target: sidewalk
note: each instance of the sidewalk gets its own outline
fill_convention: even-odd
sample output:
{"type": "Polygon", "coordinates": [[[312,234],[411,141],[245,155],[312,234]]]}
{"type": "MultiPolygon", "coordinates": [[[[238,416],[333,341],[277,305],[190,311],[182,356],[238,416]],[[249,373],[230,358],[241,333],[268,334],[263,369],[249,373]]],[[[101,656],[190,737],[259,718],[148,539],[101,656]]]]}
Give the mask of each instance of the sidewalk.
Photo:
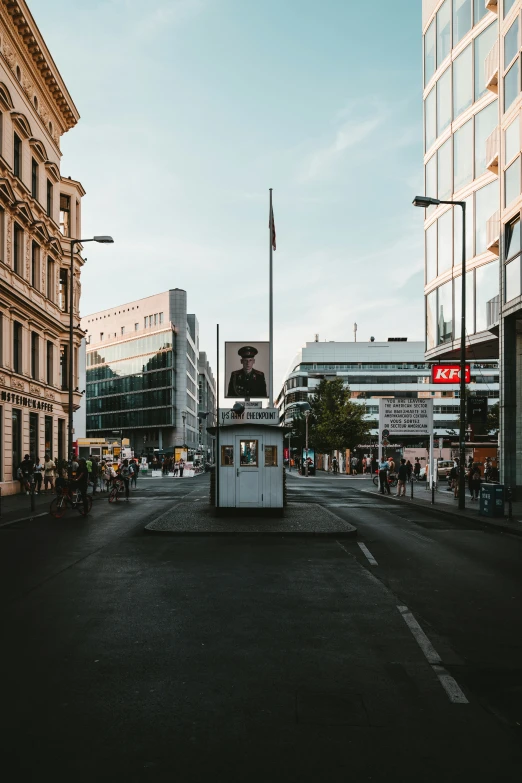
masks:
{"type": "Polygon", "coordinates": [[[0,497],[0,528],[4,525],[19,521],[44,515],[48,512],[50,504],[55,495],[50,493],[46,495],[42,494],[34,495],[34,511],[31,510],[31,496],[24,494],[9,495],[0,497]]]}
{"type": "Polygon", "coordinates": [[[492,518],[479,515],[479,501],[471,502],[470,495],[466,492],[466,509],[462,511],[458,509],[458,499],[445,489],[445,484],[435,492],[435,503],[431,503],[431,491],[427,489],[424,483],[413,482],[414,497],[412,501],[411,496],[411,484],[406,485],[406,497],[397,498],[395,489],[391,489],[392,495],[381,495],[379,489],[372,489],[362,490],[363,492],[378,495],[388,502],[393,502],[413,506],[422,507],[425,511],[439,514],[443,513],[452,517],[458,521],[464,519],[471,520],[482,526],[496,529],[522,536],[522,501],[512,502],[512,521],[507,518],[508,508],[507,502],[505,506],[505,518],[492,518]]]}

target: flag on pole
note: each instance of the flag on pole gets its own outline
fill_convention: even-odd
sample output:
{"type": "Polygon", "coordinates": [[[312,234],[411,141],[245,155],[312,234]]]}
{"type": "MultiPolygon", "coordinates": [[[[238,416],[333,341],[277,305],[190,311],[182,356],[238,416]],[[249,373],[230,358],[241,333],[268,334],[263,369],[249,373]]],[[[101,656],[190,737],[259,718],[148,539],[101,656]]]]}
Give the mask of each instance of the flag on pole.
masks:
{"type": "Polygon", "coordinates": [[[269,227],[271,230],[271,240],[272,248],[275,252],[276,248],[276,234],[274,218],[273,212],[273,208],[271,206],[270,215],[270,220],[269,227]]]}

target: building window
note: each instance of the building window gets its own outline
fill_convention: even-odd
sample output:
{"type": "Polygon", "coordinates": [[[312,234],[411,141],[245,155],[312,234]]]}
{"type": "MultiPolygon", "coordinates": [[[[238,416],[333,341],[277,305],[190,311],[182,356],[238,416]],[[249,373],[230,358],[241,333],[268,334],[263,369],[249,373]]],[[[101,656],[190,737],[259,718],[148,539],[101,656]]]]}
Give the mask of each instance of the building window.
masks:
{"type": "Polygon", "coordinates": [[[60,194],[60,213],[59,222],[60,230],[63,235],[67,237],[71,237],[70,228],[70,196],[64,194],[60,194]]]}
{"type": "Polygon", "coordinates": [[[38,431],[38,414],[34,413],[29,413],[29,453],[32,460],[39,456],[38,431]]]}
{"type": "Polygon", "coordinates": [[[31,180],[31,193],[33,198],[38,200],[38,179],[39,167],[37,161],[32,157],[31,180]]]}
{"type": "Polygon", "coordinates": [[[67,269],[61,267],[60,271],[59,286],[59,303],[60,309],[64,312],[69,312],[69,297],[68,284],[69,274],[67,269]]]}
{"type": "Polygon", "coordinates": [[[51,460],[53,457],[53,419],[49,416],[45,416],[44,430],[45,444],[45,453],[49,453],[51,460]]]}
{"type": "Polygon", "coordinates": [[[427,85],[427,84],[434,74],[436,69],[435,61],[436,57],[435,51],[436,45],[436,24],[434,19],[425,34],[424,43],[424,84],[427,85]]]}
{"type": "Polygon", "coordinates": [[[499,279],[499,270],[498,261],[494,261],[477,268],[475,272],[476,304],[476,332],[487,331],[490,321],[490,312],[493,301],[498,297],[499,279]]]}
{"type": "Polygon", "coordinates": [[[234,467],[234,447],[230,445],[231,446],[221,446],[221,466],[226,467],[234,467]]]}
{"type": "Polygon", "coordinates": [[[14,147],[13,169],[14,175],[21,178],[22,174],[22,142],[19,136],[14,132],[14,142],[13,149],[14,147]]]}
{"type": "Polygon", "coordinates": [[[428,95],[425,101],[425,149],[426,151],[433,145],[436,140],[437,134],[436,111],[436,86],[434,86],[428,95]]]}
{"type": "Polygon", "coordinates": [[[505,234],[506,240],[506,246],[505,255],[508,261],[505,267],[505,301],[507,302],[517,297],[521,294],[521,264],[520,260],[521,244],[521,236],[520,219],[518,218],[506,226],[505,234]]]}
{"type": "Polygon", "coordinates": [[[165,314],[161,313],[159,315],[159,324],[163,324],[164,320],[164,315],[165,314]]]}
{"type": "Polygon", "coordinates": [[[455,60],[453,64],[453,115],[455,119],[473,103],[473,81],[472,58],[472,48],[470,44],[455,60]]]}
{"type": "Polygon", "coordinates": [[[504,56],[503,65],[504,71],[508,68],[519,51],[519,21],[517,16],[504,37],[504,56]]]}
{"type": "Polygon", "coordinates": [[[437,275],[437,220],[425,231],[426,243],[426,284],[430,283],[437,275]]]}
{"type": "Polygon", "coordinates": [[[504,80],[504,105],[503,110],[505,114],[508,110],[517,98],[520,90],[520,63],[518,57],[517,59],[505,75],[504,80]]]}
{"type": "Polygon", "coordinates": [[[4,241],[5,237],[5,213],[4,209],[0,207],[0,261],[5,263],[5,245],[4,241]]]}
{"type": "Polygon", "coordinates": [[[136,332],[137,331],[139,330],[139,323],[135,323],[134,327],[136,332]]]}
{"type": "Polygon", "coordinates": [[[54,379],[54,347],[52,342],[47,341],[46,350],[46,383],[52,386],[54,379]]]}
{"type": "Polygon", "coordinates": [[[125,328],[123,325],[121,328],[121,335],[124,335],[125,333],[125,328]]]}
{"type": "Polygon", "coordinates": [[[39,380],[39,337],[37,333],[33,332],[31,334],[31,377],[35,380],[39,380]]]}
{"type": "Polygon", "coordinates": [[[60,348],[60,366],[61,386],[62,390],[68,390],[68,346],[64,344],[60,348]]]}
{"type": "Polygon", "coordinates": [[[504,0],[504,19],[508,15],[514,4],[516,0],[504,0]]]}
{"type": "MultiPolygon", "coordinates": [[[[494,44],[498,34],[498,23],[495,21],[478,36],[474,40],[474,53],[475,57],[474,68],[474,76],[475,80],[474,93],[475,101],[479,100],[487,92],[485,84],[485,68],[484,66],[486,58],[494,44]]],[[[483,6],[485,9],[485,2],[483,6]]]]}
{"type": "Polygon", "coordinates": [[[453,134],[454,157],[453,155],[454,179],[454,192],[456,192],[473,180],[473,120],[470,120],[453,134]]]}
{"type": "Polygon", "coordinates": [[[486,230],[487,222],[499,208],[499,198],[498,183],[494,181],[476,192],[475,197],[476,206],[475,211],[476,226],[475,227],[475,254],[478,255],[486,251],[486,230]]]}
{"type": "Polygon", "coordinates": [[[14,408],[12,410],[12,475],[14,480],[17,470],[22,460],[21,450],[22,448],[22,411],[14,408]]]}
{"type": "Polygon", "coordinates": [[[505,171],[505,175],[504,184],[505,188],[504,199],[504,206],[507,208],[513,201],[517,199],[520,194],[521,186],[521,174],[520,155],[515,160],[505,171]]]}
{"type": "Polygon", "coordinates": [[[22,276],[23,272],[23,229],[16,223],[14,223],[13,236],[13,269],[18,275],[22,276]]]}
{"type": "Polygon", "coordinates": [[[439,218],[438,223],[438,249],[437,256],[438,260],[437,269],[437,276],[451,269],[452,265],[453,236],[452,215],[452,209],[450,209],[439,218]]]}
{"type": "Polygon", "coordinates": [[[437,136],[440,136],[447,127],[451,124],[452,116],[451,83],[451,67],[448,67],[442,76],[438,79],[437,85],[437,136]]]}
{"type": "Polygon", "coordinates": [[[17,373],[22,373],[22,334],[23,336],[22,326],[19,322],[15,321],[13,323],[13,370],[17,373]]]}
{"type": "MultiPolygon", "coordinates": [[[[475,26],[488,12],[488,8],[487,10],[486,5],[482,0],[474,0],[474,22],[475,26]]],[[[509,2],[509,0],[505,0],[505,2],[509,2]]]]}
{"type": "Polygon", "coordinates": [[[46,295],[49,300],[54,301],[54,278],[55,274],[54,269],[54,261],[48,257],[47,260],[47,288],[46,295]]]}
{"type": "Polygon", "coordinates": [[[35,289],[39,290],[40,286],[40,248],[38,244],[32,241],[31,256],[31,284],[35,289]]]}
{"type": "Polygon", "coordinates": [[[471,0],[453,0],[453,47],[457,44],[471,28],[472,24],[472,4],[471,0]]]}
{"type": "Polygon", "coordinates": [[[53,206],[53,184],[48,178],[47,183],[47,194],[46,205],[47,215],[52,218],[53,206]]]}
{"type": "Polygon", "coordinates": [[[521,270],[520,255],[513,260],[507,263],[505,267],[505,301],[508,302],[521,295],[521,270]]]}
{"type": "Polygon", "coordinates": [[[264,450],[265,463],[265,467],[277,467],[278,463],[277,458],[277,446],[273,446],[265,445],[264,450]]]}
{"type": "Polygon", "coordinates": [[[435,290],[426,296],[426,349],[429,350],[435,347],[436,343],[437,329],[437,291],[435,290]]]}
{"type": "Polygon", "coordinates": [[[475,149],[474,153],[475,163],[475,178],[481,176],[486,170],[486,141],[498,123],[498,105],[496,99],[484,109],[475,115],[475,149]]]}
{"type": "Polygon", "coordinates": [[[452,148],[451,139],[449,139],[437,150],[438,184],[438,198],[442,200],[449,199],[452,194],[453,190],[452,163],[452,148]]]}
{"type": "Polygon", "coordinates": [[[451,48],[451,5],[450,0],[445,0],[438,12],[436,17],[437,25],[437,68],[441,65],[445,58],[449,55],[451,48]]]}
{"type": "Polygon", "coordinates": [[[258,440],[240,440],[240,467],[258,467],[258,440]]]}
{"type": "Polygon", "coordinates": [[[452,289],[452,280],[438,288],[438,317],[437,321],[438,345],[452,340],[453,334],[453,312],[452,289]]]}

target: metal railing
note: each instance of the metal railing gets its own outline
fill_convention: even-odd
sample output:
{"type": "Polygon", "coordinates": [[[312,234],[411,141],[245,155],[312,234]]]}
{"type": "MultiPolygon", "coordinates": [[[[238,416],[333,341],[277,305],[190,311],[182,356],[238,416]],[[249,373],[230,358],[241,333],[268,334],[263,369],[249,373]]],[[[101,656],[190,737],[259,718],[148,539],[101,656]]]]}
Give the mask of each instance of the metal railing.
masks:
{"type": "Polygon", "coordinates": [[[495,252],[498,256],[499,252],[500,226],[500,212],[496,211],[487,221],[486,228],[486,245],[488,250],[495,252]]]}
{"type": "Polygon", "coordinates": [[[498,165],[500,145],[500,129],[498,125],[486,140],[486,168],[494,173],[498,173],[498,165]]]}
{"type": "Polygon", "coordinates": [[[498,294],[494,297],[486,302],[486,314],[487,328],[489,329],[499,323],[500,309],[500,295],[498,294]]]}
{"type": "Polygon", "coordinates": [[[485,84],[486,88],[498,94],[498,83],[499,61],[499,41],[497,39],[486,57],[484,65],[485,73],[485,84]]]}

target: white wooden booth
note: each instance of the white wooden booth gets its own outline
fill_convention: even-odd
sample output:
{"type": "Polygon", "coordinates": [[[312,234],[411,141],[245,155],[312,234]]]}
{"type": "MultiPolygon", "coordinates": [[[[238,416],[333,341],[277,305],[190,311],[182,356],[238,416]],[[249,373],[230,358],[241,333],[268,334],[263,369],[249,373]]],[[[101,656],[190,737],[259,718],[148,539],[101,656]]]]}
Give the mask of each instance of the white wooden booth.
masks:
{"type": "Polygon", "coordinates": [[[282,514],[283,507],[283,438],[285,430],[277,426],[240,423],[220,427],[218,464],[219,496],[219,507],[230,509],[279,509],[282,514]]]}

